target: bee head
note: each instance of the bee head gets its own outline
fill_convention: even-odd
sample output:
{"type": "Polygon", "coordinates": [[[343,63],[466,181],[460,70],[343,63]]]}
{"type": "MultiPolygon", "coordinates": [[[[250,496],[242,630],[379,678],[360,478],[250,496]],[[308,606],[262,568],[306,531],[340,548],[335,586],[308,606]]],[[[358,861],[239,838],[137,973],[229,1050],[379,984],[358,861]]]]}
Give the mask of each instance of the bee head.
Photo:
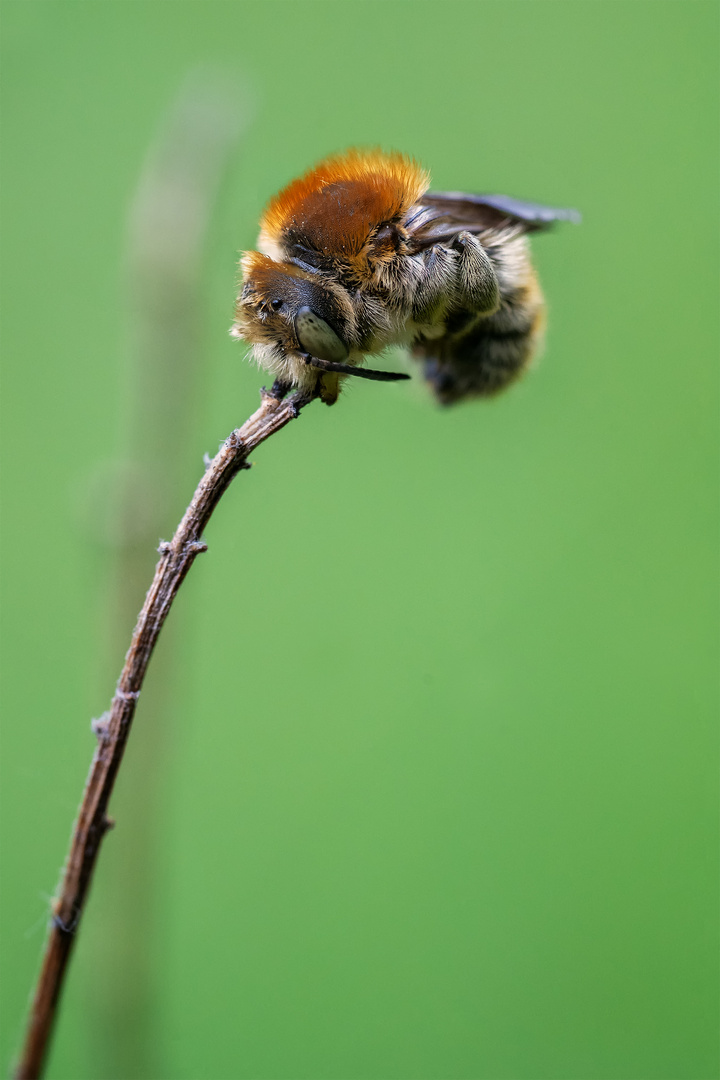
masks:
{"type": "Polygon", "coordinates": [[[233,336],[240,337],[257,347],[263,347],[264,356],[271,351],[279,358],[295,353],[307,353],[328,361],[343,362],[349,354],[348,336],[352,327],[352,312],[344,298],[315,275],[287,263],[280,263],[258,252],[247,252],[241,262],[243,280],[236,306],[233,336]]]}

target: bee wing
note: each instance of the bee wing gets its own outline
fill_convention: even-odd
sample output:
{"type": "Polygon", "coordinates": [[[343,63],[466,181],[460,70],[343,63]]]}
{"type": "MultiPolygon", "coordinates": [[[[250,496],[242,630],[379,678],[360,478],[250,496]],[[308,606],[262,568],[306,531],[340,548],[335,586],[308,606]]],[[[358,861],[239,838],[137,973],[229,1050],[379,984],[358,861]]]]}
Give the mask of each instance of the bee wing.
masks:
{"type": "Polygon", "coordinates": [[[478,195],[456,192],[429,192],[422,196],[420,201],[411,208],[404,224],[410,234],[413,249],[417,251],[451,239],[461,231],[480,233],[519,224],[525,232],[541,230],[550,226],[554,221],[565,220],[577,223],[581,220],[578,212],[572,209],[551,207],[525,202],[501,195],[478,195]]]}

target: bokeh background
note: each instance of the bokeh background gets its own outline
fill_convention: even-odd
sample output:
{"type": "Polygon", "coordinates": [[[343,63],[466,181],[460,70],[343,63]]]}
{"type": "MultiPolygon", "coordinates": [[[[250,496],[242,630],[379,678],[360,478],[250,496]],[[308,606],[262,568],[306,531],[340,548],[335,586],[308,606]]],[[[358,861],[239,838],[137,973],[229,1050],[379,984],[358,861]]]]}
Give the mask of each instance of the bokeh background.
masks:
{"type": "Polygon", "coordinates": [[[32,2],[3,4],[4,593],[2,1070],[11,1069],[39,961],[48,911],[94,744],[89,720],[106,709],[161,538],[169,536],[202,471],[202,458],[255,408],[263,378],[229,337],[238,250],[252,246],[265,199],[324,154],[353,145],[403,149],[430,167],[436,188],[497,192],[581,209],[585,220],[533,240],[550,313],[546,355],[524,382],[499,400],[440,411],[420,385],[354,384],[331,411],[318,404],[255,454],[255,468],[237,478],[207,531],[208,549],[185,584],[155,655],[111,808],[118,825],[106,841],[70,973],[47,1075],[54,1080],[706,1080],[717,1076],[717,898],[716,613],[718,10],[714,2],[194,2],[32,2]]]}

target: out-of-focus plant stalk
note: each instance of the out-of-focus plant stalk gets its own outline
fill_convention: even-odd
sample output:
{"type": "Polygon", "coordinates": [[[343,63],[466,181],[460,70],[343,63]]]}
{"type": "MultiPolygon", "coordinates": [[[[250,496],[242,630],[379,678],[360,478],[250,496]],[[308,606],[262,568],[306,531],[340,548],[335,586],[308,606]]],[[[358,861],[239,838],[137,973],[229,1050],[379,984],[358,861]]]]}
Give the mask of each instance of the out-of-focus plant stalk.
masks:
{"type": "MultiPolygon", "coordinates": [[[[211,71],[196,71],[187,79],[167,111],[147,155],[130,208],[125,265],[129,336],[120,466],[117,472],[117,516],[109,537],[115,548],[114,572],[109,599],[108,657],[113,666],[132,626],[152,568],[152,551],[177,510],[172,500],[182,491],[183,479],[194,472],[191,434],[196,428],[198,402],[204,382],[200,368],[203,303],[203,256],[217,193],[249,114],[236,83],[211,71]]],[[[172,760],[168,721],[173,703],[177,655],[171,634],[149,689],[149,722],[142,734],[142,747],[124,777],[121,804],[123,835],[115,858],[110,860],[93,936],[99,943],[103,967],[112,977],[94,988],[91,1004],[96,1056],[108,1080],[129,1080],[162,1074],[161,1051],[153,1031],[153,950],[159,913],[153,903],[157,873],[157,815],[168,760],[172,760]]]]}

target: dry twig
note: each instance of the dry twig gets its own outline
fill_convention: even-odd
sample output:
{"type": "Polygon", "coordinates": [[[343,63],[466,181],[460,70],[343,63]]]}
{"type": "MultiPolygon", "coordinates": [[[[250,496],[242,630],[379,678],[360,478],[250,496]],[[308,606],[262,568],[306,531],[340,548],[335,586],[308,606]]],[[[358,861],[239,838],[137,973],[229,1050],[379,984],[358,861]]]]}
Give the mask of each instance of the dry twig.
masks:
{"type": "Polygon", "coordinates": [[[110,710],[94,726],[98,741],[73,833],[60,891],[53,904],[53,918],[30,1015],[25,1044],[16,1080],[36,1080],[41,1073],[66,970],[103,836],[113,823],[106,813],[150,657],[175,595],[197,555],[207,549],[201,536],[216,505],[238,471],[247,467],[247,457],[256,447],[298,415],[302,403],[291,398],[281,401],[263,391],[261,407],[238,429],[229,436],[205,472],[171,542],[160,544],[161,556],[135,628],[110,710]]]}

